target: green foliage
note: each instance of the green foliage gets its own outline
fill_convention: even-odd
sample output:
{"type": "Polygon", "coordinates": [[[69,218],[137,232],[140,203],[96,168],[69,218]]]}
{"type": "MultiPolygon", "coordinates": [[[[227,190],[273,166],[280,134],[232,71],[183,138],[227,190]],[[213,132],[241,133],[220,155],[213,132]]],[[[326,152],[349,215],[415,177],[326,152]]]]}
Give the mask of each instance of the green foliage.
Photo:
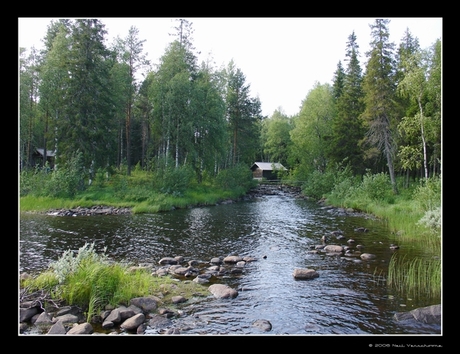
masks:
{"type": "Polygon", "coordinates": [[[334,186],[334,175],[328,171],[323,173],[315,169],[308,177],[305,183],[302,188],[302,192],[306,195],[313,198],[317,199],[321,199],[321,198],[332,190],[334,186]]]}
{"type": "Polygon", "coordinates": [[[435,235],[440,235],[440,231],[442,226],[441,201],[441,195],[442,191],[441,186],[441,175],[426,179],[422,179],[414,191],[413,196],[414,200],[418,203],[419,207],[423,210],[424,214],[422,218],[418,222],[419,225],[423,225],[435,235]]]}
{"type": "Polygon", "coordinates": [[[97,187],[102,188],[105,186],[109,179],[109,173],[108,169],[102,168],[98,168],[95,174],[94,182],[93,184],[97,187]]]}
{"type": "Polygon", "coordinates": [[[45,169],[37,165],[34,170],[25,170],[21,171],[19,176],[20,188],[20,197],[32,194],[38,196],[45,196],[45,192],[43,186],[46,181],[51,178],[51,174],[45,169]]]}
{"type": "Polygon", "coordinates": [[[21,173],[21,189],[28,192],[22,194],[20,200],[20,211],[47,211],[52,209],[73,208],[79,206],[88,208],[98,205],[103,205],[117,207],[131,207],[134,213],[152,213],[203,204],[205,205],[214,204],[221,200],[240,197],[257,184],[257,181],[253,180],[251,170],[243,165],[230,171],[221,170],[221,175],[217,178],[205,173],[205,180],[200,183],[196,183],[191,167],[167,168],[158,165],[154,171],[145,171],[139,168],[135,167],[129,177],[124,171],[116,173],[99,169],[101,178],[107,179],[102,183],[94,183],[82,191],[78,191],[74,197],[52,197],[46,194],[46,188],[42,188],[50,182],[43,180],[42,173],[46,178],[51,179],[50,174],[46,175],[40,168],[36,174],[31,171],[21,173]],[[37,187],[31,193],[32,185],[37,187]]]}
{"type": "Polygon", "coordinates": [[[261,105],[259,98],[250,98],[250,85],[246,83],[246,78],[241,69],[236,67],[232,59],[227,68],[226,82],[227,83],[225,100],[227,108],[228,127],[232,146],[230,150],[232,164],[235,165],[239,163],[251,163],[254,161],[256,154],[260,149],[260,145],[259,141],[260,137],[261,105]]]}
{"type": "Polygon", "coordinates": [[[343,207],[344,202],[351,199],[356,192],[356,188],[358,188],[360,183],[360,179],[356,177],[346,177],[336,182],[336,183],[331,191],[328,196],[328,199],[339,200],[343,207]]]}
{"type": "Polygon", "coordinates": [[[86,188],[85,183],[85,173],[83,163],[83,155],[80,151],[76,151],[71,157],[67,163],[61,167],[55,169],[52,174],[51,178],[45,186],[45,189],[48,196],[55,197],[73,197],[80,191],[82,191],[86,188]]]}
{"type": "Polygon", "coordinates": [[[81,267],[86,264],[98,262],[102,262],[103,263],[107,262],[107,257],[103,254],[97,254],[94,248],[95,244],[93,243],[91,244],[85,243],[85,245],[80,248],[76,254],[74,251],[70,250],[65,251],[59,259],[55,262],[50,265],[51,268],[55,273],[58,279],[59,283],[63,283],[68,277],[74,273],[81,267]]]}
{"type": "Polygon", "coordinates": [[[55,168],[51,172],[46,164],[45,167],[36,166],[34,170],[25,170],[20,172],[20,196],[32,195],[40,197],[63,198],[73,198],[77,193],[86,190],[85,180],[86,176],[84,169],[82,157],[82,152],[76,151],[67,163],[55,168]]]}
{"type": "Polygon", "coordinates": [[[278,110],[276,110],[272,116],[262,122],[261,137],[261,141],[263,148],[264,156],[266,156],[266,161],[277,161],[286,166],[289,152],[290,140],[290,132],[292,128],[291,122],[289,118],[278,110]]]}
{"type": "Polygon", "coordinates": [[[436,177],[421,179],[419,184],[413,193],[413,197],[415,201],[417,201],[420,207],[424,211],[429,211],[434,210],[440,207],[441,203],[441,176],[434,176],[436,177]]]}
{"type": "Polygon", "coordinates": [[[216,186],[225,190],[239,190],[244,192],[257,185],[257,181],[253,179],[252,172],[246,165],[242,164],[238,164],[234,166],[234,167],[220,171],[216,177],[215,182],[216,186]]]}
{"type": "Polygon", "coordinates": [[[27,278],[21,281],[21,286],[25,288],[29,289],[29,291],[45,290],[49,293],[53,293],[54,289],[59,285],[59,281],[58,277],[54,271],[50,270],[46,270],[35,277],[27,278]]]}
{"type": "Polygon", "coordinates": [[[383,201],[388,199],[392,194],[391,183],[388,174],[384,173],[372,174],[368,171],[364,177],[363,175],[363,180],[359,188],[359,192],[365,197],[373,201],[383,201]]]}
{"type": "Polygon", "coordinates": [[[184,166],[175,167],[171,160],[167,163],[162,160],[153,173],[153,187],[162,193],[174,196],[183,196],[184,193],[194,180],[194,172],[191,167],[186,165],[184,166]]]}
{"type": "Polygon", "coordinates": [[[334,167],[323,173],[317,170],[314,171],[306,177],[306,182],[303,184],[302,189],[303,193],[313,198],[320,199],[333,192],[334,190],[334,195],[341,194],[346,191],[339,191],[347,185],[352,185],[356,183],[352,177],[351,169],[349,165],[344,166],[341,164],[336,164],[334,167]]]}
{"type": "Polygon", "coordinates": [[[336,113],[332,87],[328,84],[321,84],[317,82],[314,87],[308,94],[302,105],[301,111],[298,116],[294,121],[294,128],[290,131],[290,135],[292,142],[291,148],[292,155],[304,169],[311,171],[317,170],[324,173],[328,168],[327,161],[326,152],[330,143],[328,139],[332,132],[332,121],[336,113]]]}
{"type": "MultiPolygon", "coordinates": [[[[52,263],[50,269],[36,277],[24,280],[22,286],[27,287],[31,290],[39,289],[53,290],[53,296],[66,301],[69,305],[78,305],[86,310],[87,321],[90,322],[92,316],[109,304],[115,306],[121,304],[127,304],[133,297],[146,296],[167,289],[167,285],[174,281],[168,277],[161,278],[152,276],[147,269],[130,270],[128,264],[110,262],[105,253],[97,254],[94,248],[94,244],[85,243],[76,253],[70,250],[65,251],[61,257],[56,262],[52,263]]],[[[196,284],[182,285],[178,283],[178,293],[186,291],[188,296],[198,293],[206,294],[205,289],[196,284]]]]}

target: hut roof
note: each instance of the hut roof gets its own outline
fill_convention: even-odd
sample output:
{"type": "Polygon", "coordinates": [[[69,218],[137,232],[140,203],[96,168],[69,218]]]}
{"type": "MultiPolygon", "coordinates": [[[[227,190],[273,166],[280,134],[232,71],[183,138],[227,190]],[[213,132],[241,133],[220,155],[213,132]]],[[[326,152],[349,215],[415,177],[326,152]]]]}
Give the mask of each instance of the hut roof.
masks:
{"type": "Polygon", "coordinates": [[[255,163],[251,166],[251,170],[255,170],[256,168],[260,168],[260,169],[265,171],[280,170],[287,170],[281,163],[263,162],[253,162],[255,163]]]}
{"type": "MultiPolygon", "coordinates": [[[[42,148],[37,148],[35,149],[40,156],[44,156],[44,149],[42,148]]],[[[47,153],[46,153],[48,157],[53,157],[55,156],[55,152],[52,150],[47,150],[47,153]]]]}

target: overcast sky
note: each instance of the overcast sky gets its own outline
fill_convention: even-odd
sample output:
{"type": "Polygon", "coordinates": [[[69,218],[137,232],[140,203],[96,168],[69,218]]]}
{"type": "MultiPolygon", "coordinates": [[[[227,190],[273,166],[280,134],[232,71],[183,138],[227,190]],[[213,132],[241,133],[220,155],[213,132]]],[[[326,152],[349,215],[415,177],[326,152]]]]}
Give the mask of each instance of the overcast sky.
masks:
{"type": "MultiPolygon", "coordinates": [[[[193,43],[197,51],[201,52],[199,62],[210,60],[214,63],[216,69],[227,65],[233,59],[237,68],[241,69],[246,78],[246,83],[250,85],[250,93],[252,97],[260,97],[263,115],[271,116],[276,109],[280,109],[289,116],[297,114],[303,101],[316,82],[332,84],[333,77],[339,61],[345,66],[345,49],[349,36],[354,30],[361,55],[360,63],[364,72],[366,60],[365,52],[369,50],[370,35],[371,31],[369,25],[374,23],[375,18],[366,17],[304,18],[191,18],[183,17],[193,24],[193,43]]],[[[157,64],[165,49],[174,38],[168,34],[175,33],[174,27],[178,24],[175,18],[102,18],[101,22],[106,25],[108,46],[117,35],[125,39],[131,26],[137,27],[139,31],[139,39],[144,41],[144,52],[153,64],[157,64]]],[[[413,36],[418,38],[422,48],[429,48],[438,38],[442,40],[442,18],[399,18],[390,18],[389,26],[390,40],[398,46],[407,28],[413,36]]],[[[18,46],[29,49],[33,46],[38,49],[42,47],[42,41],[52,18],[18,18],[18,46]]]]}

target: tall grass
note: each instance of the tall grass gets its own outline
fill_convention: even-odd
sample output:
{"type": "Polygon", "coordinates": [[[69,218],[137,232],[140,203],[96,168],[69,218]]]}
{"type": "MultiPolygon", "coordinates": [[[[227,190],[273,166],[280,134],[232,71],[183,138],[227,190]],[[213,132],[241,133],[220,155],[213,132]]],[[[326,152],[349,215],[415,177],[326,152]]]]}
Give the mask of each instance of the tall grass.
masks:
{"type": "Polygon", "coordinates": [[[405,257],[401,258],[394,254],[389,265],[387,283],[390,287],[398,291],[401,295],[405,295],[409,297],[415,297],[431,299],[439,299],[441,295],[441,260],[438,258],[432,258],[428,259],[422,258],[416,258],[408,260],[405,257]]]}
{"type": "Polygon", "coordinates": [[[153,276],[147,269],[139,268],[131,269],[127,264],[111,262],[104,254],[97,254],[94,249],[94,244],[86,244],[80,248],[76,254],[69,250],[63,253],[59,260],[53,263],[49,269],[32,278],[25,279],[21,285],[30,291],[39,290],[47,290],[53,298],[63,300],[70,305],[77,305],[83,308],[86,313],[87,321],[90,322],[92,317],[109,304],[114,306],[122,304],[126,306],[131,298],[156,294],[162,297],[164,301],[168,300],[168,285],[175,284],[177,294],[188,296],[195,294],[207,295],[206,289],[197,283],[189,284],[175,281],[170,277],[161,277],[153,276]]]}
{"type": "Polygon", "coordinates": [[[324,196],[329,204],[357,209],[375,215],[384,221],[394,236],[394,240],[399,244],[405,244],[418,249],[423,257],[410,260],[401,260],[395,256],[390,260],[388,285],[400,292],[432,298],[438,298],[442,288],[441,279],[441,231],[441,180],[439,176],[421,180],[410,188],[404,188],[401,183],[399,195],[393,195],[388,175],[381,173],[376,175],[366,174],[361,180],[342,173],[335,173],[337,177],[331,179],[336,182],[329,192],[324,196]]]}

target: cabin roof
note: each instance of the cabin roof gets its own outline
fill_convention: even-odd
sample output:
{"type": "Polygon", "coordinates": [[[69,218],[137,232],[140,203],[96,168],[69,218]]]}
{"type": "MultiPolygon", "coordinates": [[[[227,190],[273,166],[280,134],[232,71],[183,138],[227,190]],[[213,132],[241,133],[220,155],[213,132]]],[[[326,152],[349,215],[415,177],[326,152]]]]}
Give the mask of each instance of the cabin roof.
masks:
{"type": "MultiPolygon", "coordinates": [[[[44,149],[42,148],[37,148],[35,149],[40,156],[44,156],[44,149]]],[[[55,152],[52,150],[47,150],[47,157],[53,157],[55,156],[55,152]]]]}
{"type": "Polygon", "coordinates": [[[287,170],[281,163],[263,162],[253,162],[255,163],[251,166],[251,170],[253,170],[253,172],[256,168],[260,168],[261,170],[268,171],[272,171],[273,169],[273,165],[276,170],[287,170]]]}

